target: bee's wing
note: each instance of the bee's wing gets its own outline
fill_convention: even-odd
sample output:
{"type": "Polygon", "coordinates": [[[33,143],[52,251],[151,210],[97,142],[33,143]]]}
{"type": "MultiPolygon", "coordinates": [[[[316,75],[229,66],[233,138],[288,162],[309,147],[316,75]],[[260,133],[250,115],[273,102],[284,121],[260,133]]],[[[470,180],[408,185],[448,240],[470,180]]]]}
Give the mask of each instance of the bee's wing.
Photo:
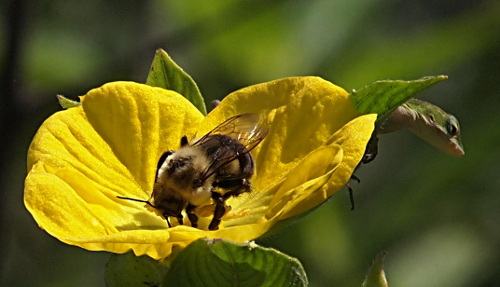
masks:
{"type": "Polygon", "coordinates": [[[251,113],[235,116],[230,118],[196,141],[192,145],[204,144],[211,135],[218,135],[216,134],[226,135],[238,140],[241,143],[250,151],[264,139],[268,132],[268,128],[263,126],[259,126],[259,117],[255,114],[249,114],[251,113]]]}
{"type": "Polygon", "coordinates": [[[203,180],[209,177],[224,165],[232,161],[242,154],[248,153],[260,143],[264,139],[268,132],[268,127],[258,125],[259,117],[255,114],[243,114],[230,118],[199,139],[192,145],[202,145],[211,156],[211,162],[204,173],[203,180]],[[243,145],[231,146],[227,138],[221,137],[215,135],[223,135],[228,136],[239,141],[243,145]]]}

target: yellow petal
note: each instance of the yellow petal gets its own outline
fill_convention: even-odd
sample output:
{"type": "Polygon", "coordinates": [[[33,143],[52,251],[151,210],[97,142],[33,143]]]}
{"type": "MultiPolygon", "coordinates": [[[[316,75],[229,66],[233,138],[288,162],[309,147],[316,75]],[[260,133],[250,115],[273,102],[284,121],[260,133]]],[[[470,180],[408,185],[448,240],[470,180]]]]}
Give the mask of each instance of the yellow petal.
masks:
{"type": "MultiPolygon", "coordinates": [[[[339,186],[344,187],[363,156],[368,142],[374,129],[374,125],[377,118],[377,114],[368,114],[356,118],[348,123],[336,132],[325,144],[330,145],[334,144],[342,146],[343,152],[343,159],[329,183],[329,186],[339,186]]],[[[328,192],[328,196],[330,196],[334,193],[330,189],[328,192]]]]}
{"type": "Polygon", "coordinates": [[[82,105],[89,122],[95,130],[109,146],[118,160],[134,175],[136,180],[143,189],[150,190],[153,182],[158,158],[166,150],[179,148],[180,138],[185,135],[189,136],[195,133],[199,122],[203,119],[203,115],[183,97],[174,92],[135,83],[119,82],[105,85],[100,88],[91,90],[82,101],[82,105]]]}
{"type": "Polygon", "coordinates": [[[155,241],[165,243],[170,236],[166,228],[165,220],[148,211],[141,205],[118,199],[117,195],[139,198],[147,200],[151,193],[157,161],[163,151],[178,148],[181,135],[193,134],[203,117],[188,101],[174,92],[133,83],[116,82],[91,91],[82,99],[82,107],[72,108],[55,114],[45,121],[34,138],[28,152],[28,174],[25,185],[25,204],[41,228],[65,242],[94,250],[107,250],[115,252],[125,252],[138,244],[151,244],[147,247],[141,246],[140,250],[147,250],[149,256],[156,258],[165,257],[164,253],[160,256],[155,241]],[[145,229],[159,229],[157,238],[144,236],[145,229]],[[128,236],[117,236],[123,232],[128,236]]]}
{"type": "Polygon", "coordinates": [[[376,118],[376,114],[371,114],[358,117],[347,124],[334,134],[326,143],[328,147],[337,149],[337,153],[333,154],[327,155],[319,149],[317,157],[310,159],[304,167],[299,166],[287,175],[290,178],[302,178],[303,171],[308,169],[308,177],[303,185],[294,184],[300,188],[306,189],[298,194],[302,195],[288,203],[290,205],[289,210],[284,210],[281,219],[285,219],[294,216],[312,209],[324,202],[333,194],[345,186],[364,154],[365,148],[373,130],[373,125],[376,118]],[[314,187],[324,182],[318,190],[314,187]],[[324,169],[323,173],[319,172],[324,169]],[[328,164],[331,166],[329,169],[328,164]]]}

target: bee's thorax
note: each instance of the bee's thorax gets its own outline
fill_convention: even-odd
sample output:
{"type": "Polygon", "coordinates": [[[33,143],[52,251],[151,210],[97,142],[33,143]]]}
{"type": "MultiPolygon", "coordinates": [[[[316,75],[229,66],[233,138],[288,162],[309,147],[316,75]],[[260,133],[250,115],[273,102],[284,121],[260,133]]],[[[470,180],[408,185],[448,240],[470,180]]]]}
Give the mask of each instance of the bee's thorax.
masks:
{"type": "Polygon", "coordinates": [[[158,173],[157,184],[159,184],[159,188],[163,189],[163,193],[171,194],[182,198],[195,205],[200,205],[210,202],[212,185],[214,176],[201,180],[200,179],[205,167],[208,166],[208,159],[200,148],[189,146],[180,149],[167,158],[160,168],[158,173]]]}

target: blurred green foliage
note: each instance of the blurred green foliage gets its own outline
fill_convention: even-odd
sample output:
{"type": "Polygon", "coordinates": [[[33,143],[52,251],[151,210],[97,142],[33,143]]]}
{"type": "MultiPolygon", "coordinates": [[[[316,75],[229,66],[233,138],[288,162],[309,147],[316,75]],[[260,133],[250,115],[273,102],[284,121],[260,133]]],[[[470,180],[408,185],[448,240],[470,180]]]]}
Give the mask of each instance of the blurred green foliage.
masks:
{"type": "Polygon", "coordinates": [[[497,174],[500,169],[500,101],[498,83],[500,72],[500,2],[494,0],[472,1],[428,1],[364,0],[342,1],[313,0],[251,1],[96,1],[43,1],[8,0],[0,4],[0,43],[2,78],[1,106],[2,144],[0,199],[2,257],[0,286],[102,286],[104,282],[104,267],[109,255],[102,252],[91,252],[63,244],[39,229],[23,205],[23,181],[26,174],[26,152],[32,137],[43,120],[59,109],[55,95],[60,93],[73,99],[108,81],[121,80],[145,82],[156,48],[164,48],[179,65],[194,78],[207,100],[218,99],[241,87],[288,76],[319,75],[350,91],[380,79],[415,79],[425,75],[447,74],[450,79],[424,92],[421,97],[456,115],[460,121],[466,154],[463,158],[452,158],[427,145],[409,133],[399,132],[381,137],[378,159],[359,170],[360,184],[354,183],[356,208],[351,212],[347,190],[342,190],[320,208],[274,237],[261,240],[260,244],[273,247],[299,259],[307,272],[311,286],[360,286],[373,258],[382,250],[386,250],[385,268],[390,286],[491,286],[500,281],[500,178],[497,174]]]}

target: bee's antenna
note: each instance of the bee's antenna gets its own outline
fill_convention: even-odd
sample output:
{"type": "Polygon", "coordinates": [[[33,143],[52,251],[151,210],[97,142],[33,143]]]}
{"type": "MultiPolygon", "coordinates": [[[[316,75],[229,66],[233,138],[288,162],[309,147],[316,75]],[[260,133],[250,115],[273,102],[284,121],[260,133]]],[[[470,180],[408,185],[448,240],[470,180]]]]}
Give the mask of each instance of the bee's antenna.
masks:
{"type": "Polygon", "coordinates": [[[156,209],[159,209],[156,207],[148,201],[144,200],[131,198],[119,196],[116,197],[118,198],[128,200],[139,202],[145,203],[152,207],[156,209]]]}
{"type": "MultiPolygon", "coordinates": [[[[125,197],[119,196],[116,197],[118,198],[128,200],[144,203],[145,203],[152,207],[156,209],[159,209],[156,207],[148,201],[139,199],[125,197]]],[[[163,215],[166,220],[169,227],[169,228],[172,227],[167,215],[163,214],[163,215]]],[[[180,224],[182,225],[182,218],[178,220],[180,220],[180,224]]]]}

